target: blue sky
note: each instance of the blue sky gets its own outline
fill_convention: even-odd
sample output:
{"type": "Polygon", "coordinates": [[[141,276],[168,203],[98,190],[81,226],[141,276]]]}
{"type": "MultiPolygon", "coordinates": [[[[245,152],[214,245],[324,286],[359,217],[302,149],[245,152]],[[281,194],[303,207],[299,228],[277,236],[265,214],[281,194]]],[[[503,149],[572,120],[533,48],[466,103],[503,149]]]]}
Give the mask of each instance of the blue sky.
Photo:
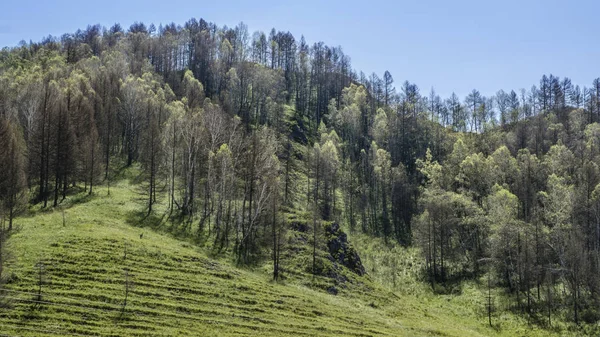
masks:
{"type": "Polygon", "coordinates": [[[340,46],[351,57],[353,67],[368,74],[375,72],[381,76],[386,69],[391,72],[398,86],[405,80],[417,83],[423,94],[427,94],[432,86],[445,98],[454,91],[463,98],[474,87],[486,95],[494,94],[498,90],[529,88],[538,82],[543,73],[570,77],[575,84],[590,85],[593,79],[600,76],[600,44],[598,40],[600,3],[593,1],[544,0],[464,1],[423,0],[403,1],[336,1],[313,0],[291,1],[224,1],[220,0],[182,1],[177,0],[161,1],[148,0],[83,2],[77,1],[21,1],[4,1],[0,8],[0,46],[14,46],[21,40],[38,40],[49,34],[58,36],[97,23],[107,26],[119,21],[125,28],[135,21],[158,24],[173,22],[181,25],[191,17],[201,18],[222,25],[234,26],[241,21],[247,24],[251,33],[256,30],[268,31],[272,28],[291,32],[298,38],[303,34],[308,42],[324,41],[327,45],[340,46]]]}

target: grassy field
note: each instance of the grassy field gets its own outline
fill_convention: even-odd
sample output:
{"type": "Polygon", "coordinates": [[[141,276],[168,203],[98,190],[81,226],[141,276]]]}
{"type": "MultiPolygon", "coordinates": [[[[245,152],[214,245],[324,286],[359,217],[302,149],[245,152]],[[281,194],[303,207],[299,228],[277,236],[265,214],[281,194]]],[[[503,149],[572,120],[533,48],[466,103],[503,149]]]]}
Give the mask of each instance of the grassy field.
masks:
{"type": "Polygon", "coordinates": [[[484,307],[484,295],[475,287],[465,287],[460,294],[442,296],[433,294],[411,274],[419,260],[404,250],[402,262],[394,262],[397,273],[393,276],[394,286],[390,287],[390,274],[381,269],[390,264],[383,253],[377,254],[378,241],[359,236],[353,236],[370,276],[359,278],[359,284],[350,287],[335,296],[311,286],[312,278],[300,274],[281,283],[272,282],[265,266],[258,266],[252,270],[235,268],[226,257],[213,258],[205,249],[171,234],[172,230],[156,225],[152,228],[140,226],[138,216],[143,206],[130,180],[126,177],[111,187],[110,198],[105,187],[97,188],[94,196],[88,197],[83,193],[71,196],[63,203],[62,209],[44,211],[35,209],[27,216],[17,219],[18,229],[7,242],[12,255],[8,270],[9,280],[6,293],[10,308],[0,308],[0,336],[239,336],[253,335],[268,336],[527,336],[560,334],[555,331],[539,330],[509,314],[498,316],[495,328],[488,328],[484,307]],[[37,294],[41,283],[41,297],[37,294]]]}

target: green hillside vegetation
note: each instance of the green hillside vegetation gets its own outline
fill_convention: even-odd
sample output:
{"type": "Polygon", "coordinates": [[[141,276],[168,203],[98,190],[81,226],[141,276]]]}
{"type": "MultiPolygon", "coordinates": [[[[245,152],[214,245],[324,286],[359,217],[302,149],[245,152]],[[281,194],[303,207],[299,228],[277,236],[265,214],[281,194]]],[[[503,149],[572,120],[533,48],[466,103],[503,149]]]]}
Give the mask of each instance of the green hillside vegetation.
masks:
{"type": "MultiPolygon", "coordinates": [[[[218,257],[188,241],[176,239],[172,233],[174,224],[163,222],[154,229],[145,226],[138,216],[143,207],[135,190],[140,187],[121,177],[110,189],[110,198],[105,187],[97,188],[93,197],[81,192],[71,195],[60,208],[53,210],[33,209],[30,214],[15,220],[17,228],[8,242],[13,255],[8,267],[7,302],[11,309],[0,311],[2,334],[24,336],[82,335],[117,336],[217,335],[222,336],[256,335],[275,336],[295,335],[343,336],[483,336],[548,335],[548,331],[538,330],[510,314],[499,317],[495,330],[486,326],[483,294],[474,286],[467,287],[462,294],[435,296],[415,279],[419,266],[414,253],[396,247],[395,257],[411,256],[416,265],[397,266],[406,274],[398,277],[397,288],[393,291],[379,285],[376,268],[385,265],[372,251],[378,242],[366,237],[357,238],[370,276],[354,277],[336,297],[319,288],[318,283],[330,280],[312,280],[311,274],[296,269],[296,278],[289,275],[285,281],[273,282],[269,274],[260,269],[235,268],[227,256],[218,257]],[[41,294],[39,298],[39,264],[43,265],[41,294]],[[127,305],[123,308],[126,292],[126,279],[130,282],[127,305]]],[[[133,180],[137,171],[124,172],[133,180]]],[[[385,252],[377,253],[385,259],[385,252]]]]}
{"type": "Polygon", "coordinates": [[[9,334],[150,335],[486,335],[599,335],[600,297],[600,78],[582,89],[566,77],[543,75],[538,86],[485,96],[475,89],[462,99],[455,94],[443,99],[433,90],[426,95],[409,80],[397,85],[390,73],[366,75],[353,69],[341,47],[311,44],[284,31],[250,33],[243,23],[230,28],[194,18],[182,25],[89,26],[76,32],[0,50],[0,290],[0,324],[9,334]]]}

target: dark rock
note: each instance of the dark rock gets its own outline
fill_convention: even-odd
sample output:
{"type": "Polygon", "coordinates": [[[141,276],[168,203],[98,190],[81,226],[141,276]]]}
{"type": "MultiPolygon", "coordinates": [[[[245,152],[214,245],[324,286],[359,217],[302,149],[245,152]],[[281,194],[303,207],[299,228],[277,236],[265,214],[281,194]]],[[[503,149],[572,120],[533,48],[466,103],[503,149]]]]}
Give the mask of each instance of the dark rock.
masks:
{"type": "MultiPolygon", "coordinates": [[[[305,133],[306,127],[305,128],[304,123],[301,119],[296,121],[291,127],[291,138],[295,141],[301,144],[306,144],[308,143],[308,139],[305,133]]],[[[302,160],[302,157],[298,159],[302,160]]]]}
{"type": "Polygon", "coordinates": [[[331,287],[327,288],[327,291],[329,294],[336,295],[338,294],[338,291],[336,287],[334,286],[329,286],[331,287]]]}
{"type": "Polygon", "coordinates": [[[296,221],[291,223],[291,228],[296,231],[304,233],[307,233],[309,229],[308,224],[296,221]]]}
{"type": "Polygon", "coordinates": [[[365,269],[358,254],[354,248],[349,244],[346,233],[342,232],[338,223],[334,223],[326,227],[326,232],[328,236],[327,246],[330,254],[330,258],[333,262],[337,262],[343,265],[358,275],[361,276],[365,274],[365,269]]]}
{"type": "MultiPolygon", "coordinates": [[[[334,261],[333,267],[329,271],[327,275],[329,278],[333,279],[336,285],[342,285],[346,282],[349,281],[347,277],[342,273],[341,272],[342,267],[341,267],[334,261]]],[[[330,255],[330,260],[334,260],[333,259],[330,255]]]]}

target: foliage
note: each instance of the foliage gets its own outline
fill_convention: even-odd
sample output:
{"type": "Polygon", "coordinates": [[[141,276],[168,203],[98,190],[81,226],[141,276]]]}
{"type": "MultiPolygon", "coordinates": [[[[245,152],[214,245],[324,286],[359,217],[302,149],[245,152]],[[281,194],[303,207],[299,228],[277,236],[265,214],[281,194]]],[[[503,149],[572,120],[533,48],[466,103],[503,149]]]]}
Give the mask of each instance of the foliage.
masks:
{"type": "Polygon", "coordinates": [[[321,233],[329,220],[348,227],[350,234],[363,234],[382,239],[385,245],[416,246],[422,255],[425,278],[435,293],[453,292],[463,282],[475,282],[486,274],[489,294],[493,283],[508,304],[504,307],[550,328],[555,320],[594,323],[598,317],[595,308],[600,300],[600,197],[600,80],[593,81],[591,89],[572,86],[570,79],[544,75],[538,85],[528,90],[501,91],[487,98],[474,88],[463,101],[455,93],[443,100],[434,90],[424,96],[417,85],[406,80],[396,90],[391,73],[365,75],[352,70],[349,58],[339,47],[330,47],[321,42],[309,46],[303,38],[296,40],[289,32],[249,33],[245,24],[225,28],[202,20],[191,19],[182,26],[133,24],[127,31],[117,24],[107,30],[97,25],[55,38],[4,49],[0,54],[0,211],[13,231],[13,219],[33,209],[51,212],[67,206],[72,194],[97,198],[100,185],[106,185],[106,194],[117,193],[116,174],[124,167],[142,169],[135,179],[136,196],[144,205],[132,223],[158,227],[157,217],[171,224],[171,233],[218,256],[231,256],[239,266],[259,266],[271,258],[274,279],[285,278],[286,250],[290,213],[304,214],[313,238],[300,234],[298,240],[312,243],[312,264],[302,255],[301,271],[310,266],[316,283],[330,284],[316,272],[338,268],[323,258],[325,241],[321,233]]]}

